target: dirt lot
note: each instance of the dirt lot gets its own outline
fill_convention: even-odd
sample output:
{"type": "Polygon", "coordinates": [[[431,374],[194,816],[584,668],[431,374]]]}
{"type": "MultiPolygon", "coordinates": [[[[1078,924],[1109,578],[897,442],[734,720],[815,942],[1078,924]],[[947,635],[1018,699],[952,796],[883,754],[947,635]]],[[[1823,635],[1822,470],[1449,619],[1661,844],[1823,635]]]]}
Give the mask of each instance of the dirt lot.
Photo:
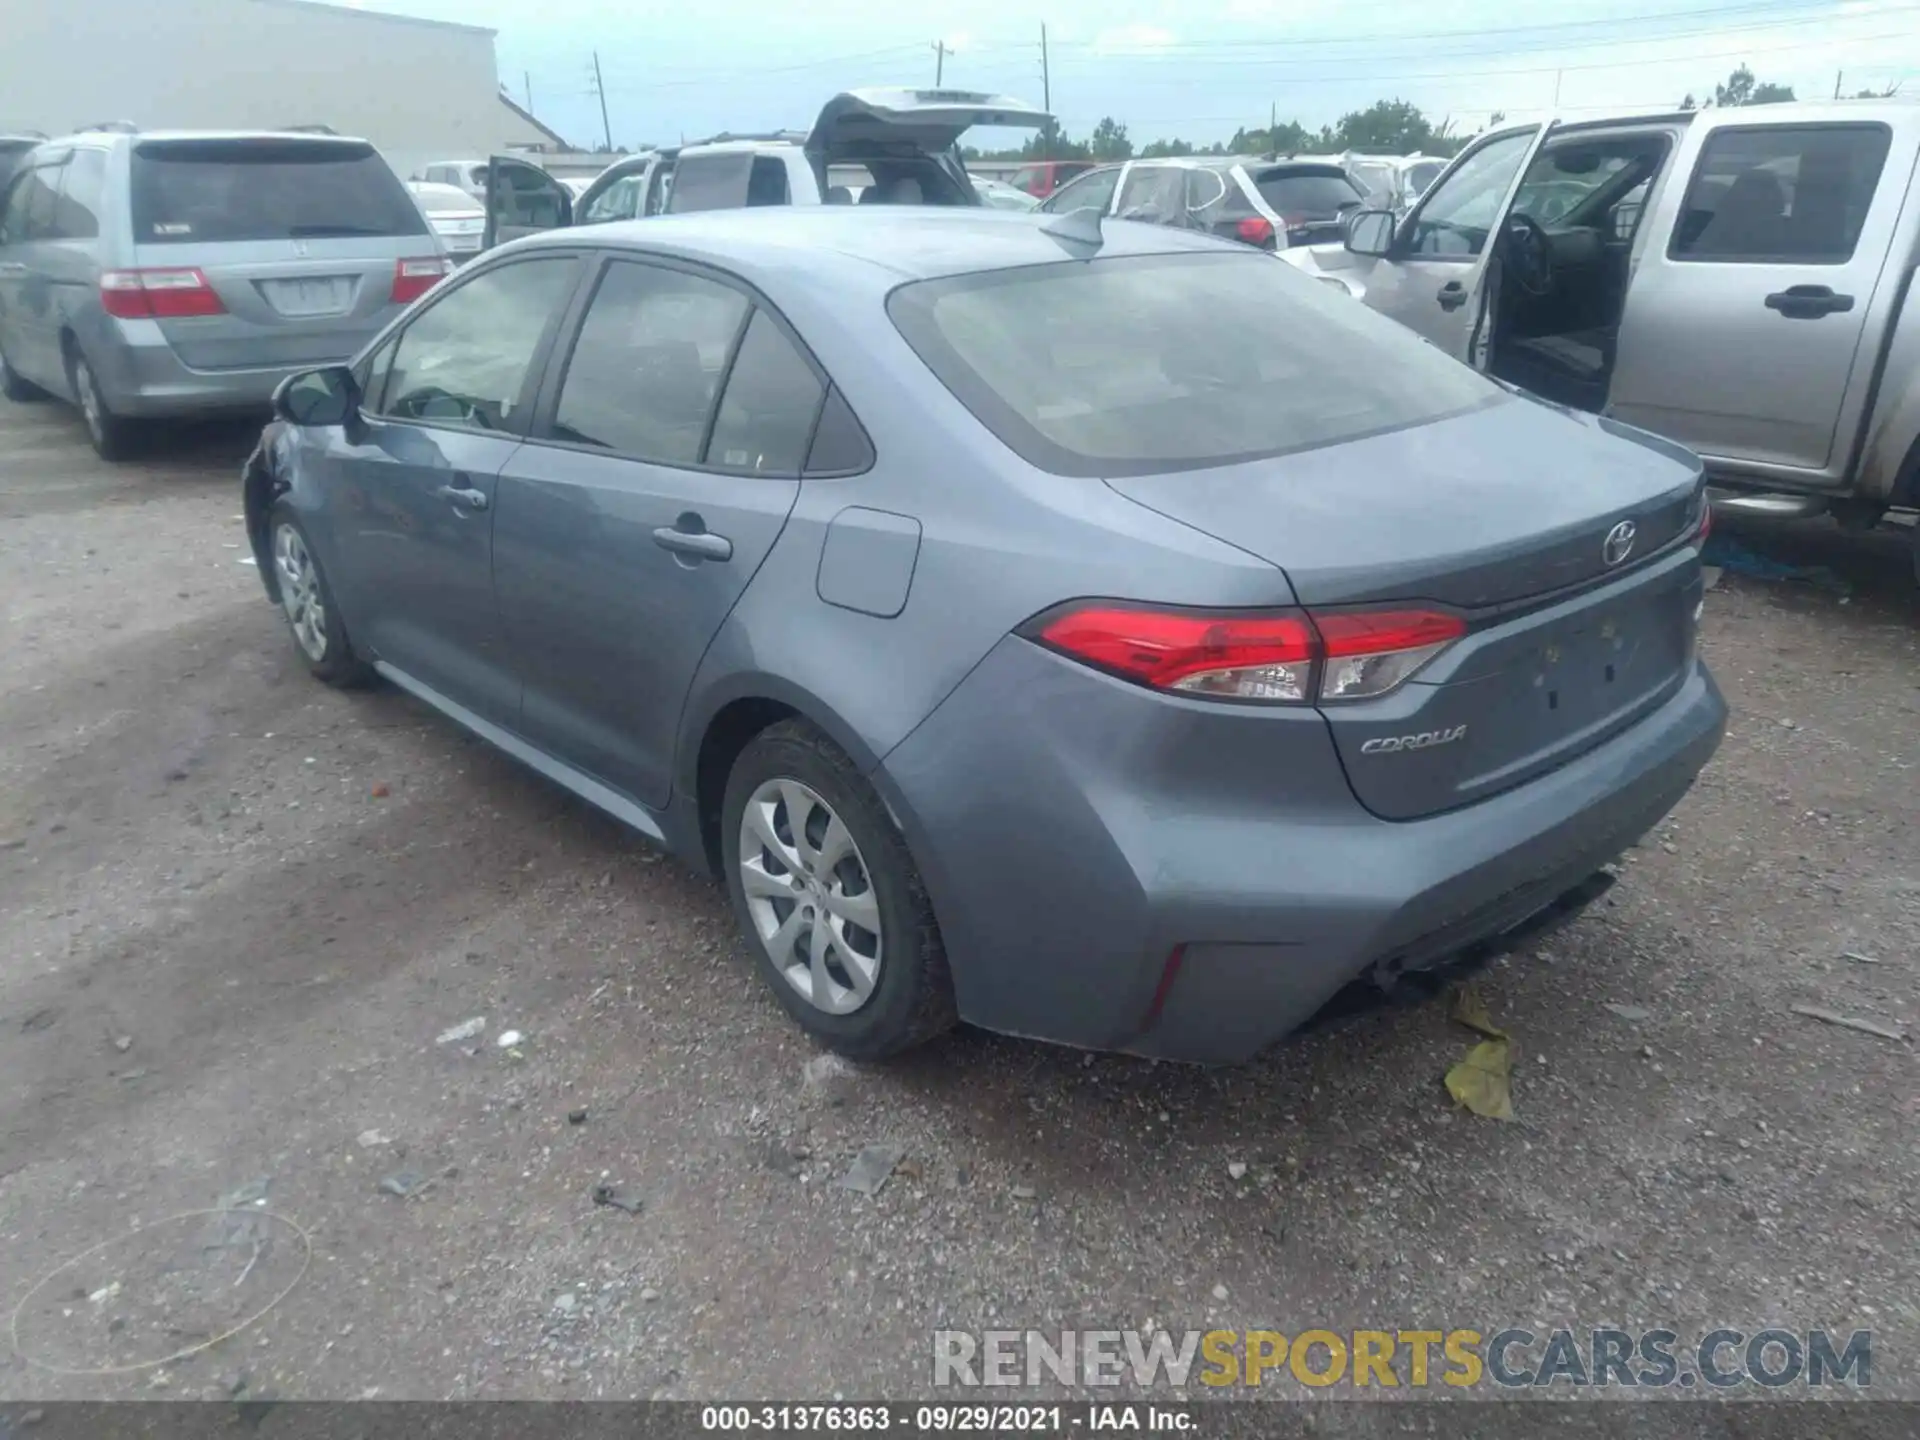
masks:
{"type": "Polygon", "coordinates": [[[1455,1111],[1438,1079],[1473,1039],[1436,1005],[1370,1016],[1226,1073],[1083,1055],[965,1032],[900,1066],[808,1079],[814,1056],[737,954],[720,892],[392,690],[342,696],[306,678],[240,547],[236,469],[251,436],[231,428],[180,437],[145,465],[99,466],[59,408],[0,407],[0,1291],[27,1353],[73,1372],[129,1367],[212,1339],[285,1292],[257,1324],[176,1364],[71,1375],[0,1357],[0,1397],[275,1394],[297,1397],[924,1395],[935,1327],[1521,1327],[1872,1328],[1874,1391],[1920,1397],[1919,1092],[1913,1047],[1791,1014],[1803,1002],[1908,1028],[1920,1023],[1920,621],[1900,536],[1747,532],[1756,548],[1834,566],[1851,593],[1728,576],[1708,600],[1706,649],[1736,710],[1726,748],[1672,822],[1631,857],[1610,900],[1545,947],[1490,971],[1481,991],[1518,1046],[1512,1125],[1455,1111]],[[835,1184],[857,1149],[894,1141],[908,1157],[875,1199],[835,1184]],[[280,1220],[170,1216],[263,1196],[280,1220]],[[603,1182],[644,1202],[638,1215],[591,1201],[603,1182]],[[378,1188],[401,1171],[426,1187],[405,1199],[378,1188]],[[436,1044],[443,1031],[479,1016],[478,1039],[436,1044]]]}

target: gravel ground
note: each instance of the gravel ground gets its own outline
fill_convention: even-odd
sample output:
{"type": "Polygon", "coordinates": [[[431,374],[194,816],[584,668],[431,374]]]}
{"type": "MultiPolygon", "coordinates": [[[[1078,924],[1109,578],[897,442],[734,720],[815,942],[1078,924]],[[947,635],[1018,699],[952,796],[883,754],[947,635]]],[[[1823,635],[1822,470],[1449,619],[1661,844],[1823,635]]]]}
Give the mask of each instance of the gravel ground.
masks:
{"type": "Polygon", "coordinates": [[[1438,1079],[1474,1038],[1433,1005],[1365,1016],[1227,1072],[1080,1054],[964,1032],[902,1063],[869,1071],[819,1063],[737,952],[721,892],[391,689],[344,696],[308,679],[242,555],[236,472],[251,436],[233,428],[180,434],[143,465],[97,465],[64,410],[0,405],[0,1286],[24,1351],[71,1374],[0,1356],[0,1397],[279,1395],[291,1397],[870,1397],[927,1393],[934,1328],[1554,1326],[1872,1328],[1874,1392],[1920,1397],[1914,1048],[1791,1013],[1805,1003],[1912,1029],[1920,954],[1920,622],[1901,534],[1748,530],[1750,544],[1835,567],[1852,593],[1727,577],[1708,599],[1705,648],[1736,710],[1726,746],[1699,786],[1592,914],[1479,982],[1492,1013],[1516,1038],[1515,1124],[1454,1110],[1438,1079]],[[875,1198],[836,1185],[856,1151],[886,1141],[906,1157],[875,1198]],[[602,1183],[641,1203],[637,1214],[592,1202],[602,1183]],[[264,1213],[172,1218],[264,1198],[264,1213]],[[445,1030],[483,1016],[476,1038],[435,1043],[445,1030]]]}

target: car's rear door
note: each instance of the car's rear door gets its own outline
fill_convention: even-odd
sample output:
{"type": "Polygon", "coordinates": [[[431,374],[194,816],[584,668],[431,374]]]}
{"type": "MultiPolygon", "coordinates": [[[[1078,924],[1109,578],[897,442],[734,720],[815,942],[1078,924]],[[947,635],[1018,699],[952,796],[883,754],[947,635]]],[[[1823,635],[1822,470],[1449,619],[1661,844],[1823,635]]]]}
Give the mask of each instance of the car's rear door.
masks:
{"type": "Polygon", "coordinates": [[[1914,190],[1920,145],[1920,109],[1881,108],[1855,119],[1838,106],[1830,118],[1776,122],[1757,109],[1709,110],[1692,121],[1671,173],[1646,212],[1618,342],[1608,413],[1686,443],[1717,467],[1802,484],[1844,484],[1887,327],[1900,307],[1920,221],[1914,190]]]}
{"type": "Polygon", "coordinates": [[[1481,297],[1497,240],[1521,180],[1552,127],[1530,124],[1496,132],[1467,149],[1399,225],[1391,253],[1356,266],[1366,305],[1407,325],[1458,358],[1471,360],[1481,318],[1481,297]]]}
{"type": "Polygon", "coordinates": [[[524,689],[522,732],[540,747],[633,800],[656,807],[668,799],[679,716],[700,659],[784,528],[825,391],[822,379],[785,326],[749,292],[716,273],[623,256],[607,261],[570,348],[549,369],[530,441],[501,474],[494,558],[495,587],[524,689]]]}

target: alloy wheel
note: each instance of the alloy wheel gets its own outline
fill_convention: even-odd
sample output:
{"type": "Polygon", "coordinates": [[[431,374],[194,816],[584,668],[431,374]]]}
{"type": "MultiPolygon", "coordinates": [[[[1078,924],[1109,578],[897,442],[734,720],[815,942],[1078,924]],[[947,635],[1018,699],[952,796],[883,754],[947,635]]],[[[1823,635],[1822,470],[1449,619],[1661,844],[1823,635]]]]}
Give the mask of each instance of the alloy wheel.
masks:
{"type": "Polygon", "coordinates": [[[742,813],[738,861],[746,904],[757,937],[786,981],[808,1003],[828,1014],[847,1015],[861,1008],[872,996],[880,975],[883,954],[879,905],[866,862],[846,825],[816,791],[794,779],[771,779],[754,790],[742,813]]]}
{"type": "Polygon", "coordinates": [[[105,435],[104,412],[93,373],[83,357],[74,362],[74,381],[84,422],[96,443],[103,443],[105,435]]]}
{"type": "Polygon", "coordinates": [[[328,646],[325,605],[319,590],[318,578],[302,535],[293,525],[283,523],[277,527],[274,538],[274,560],[282,604],[297,643],[309,660],[317,664],[325,660],[328,646]]]}

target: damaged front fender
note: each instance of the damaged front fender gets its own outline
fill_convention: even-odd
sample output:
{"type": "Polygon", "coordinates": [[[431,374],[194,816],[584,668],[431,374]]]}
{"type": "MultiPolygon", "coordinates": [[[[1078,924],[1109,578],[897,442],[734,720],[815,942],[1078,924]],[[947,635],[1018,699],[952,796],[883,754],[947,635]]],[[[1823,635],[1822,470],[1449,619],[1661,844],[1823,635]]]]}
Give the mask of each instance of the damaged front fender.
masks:
{"type": "Polygon", "coordinates": [[[280,600],[267,526],[268,517],[274,503],[290,484],[282,478],[291,459],[291,427],[276,419],[265,426],[254,449],[243,466],[243,513],[248,537],[260,578],[269,599],[277,604],[280,600]]]}

